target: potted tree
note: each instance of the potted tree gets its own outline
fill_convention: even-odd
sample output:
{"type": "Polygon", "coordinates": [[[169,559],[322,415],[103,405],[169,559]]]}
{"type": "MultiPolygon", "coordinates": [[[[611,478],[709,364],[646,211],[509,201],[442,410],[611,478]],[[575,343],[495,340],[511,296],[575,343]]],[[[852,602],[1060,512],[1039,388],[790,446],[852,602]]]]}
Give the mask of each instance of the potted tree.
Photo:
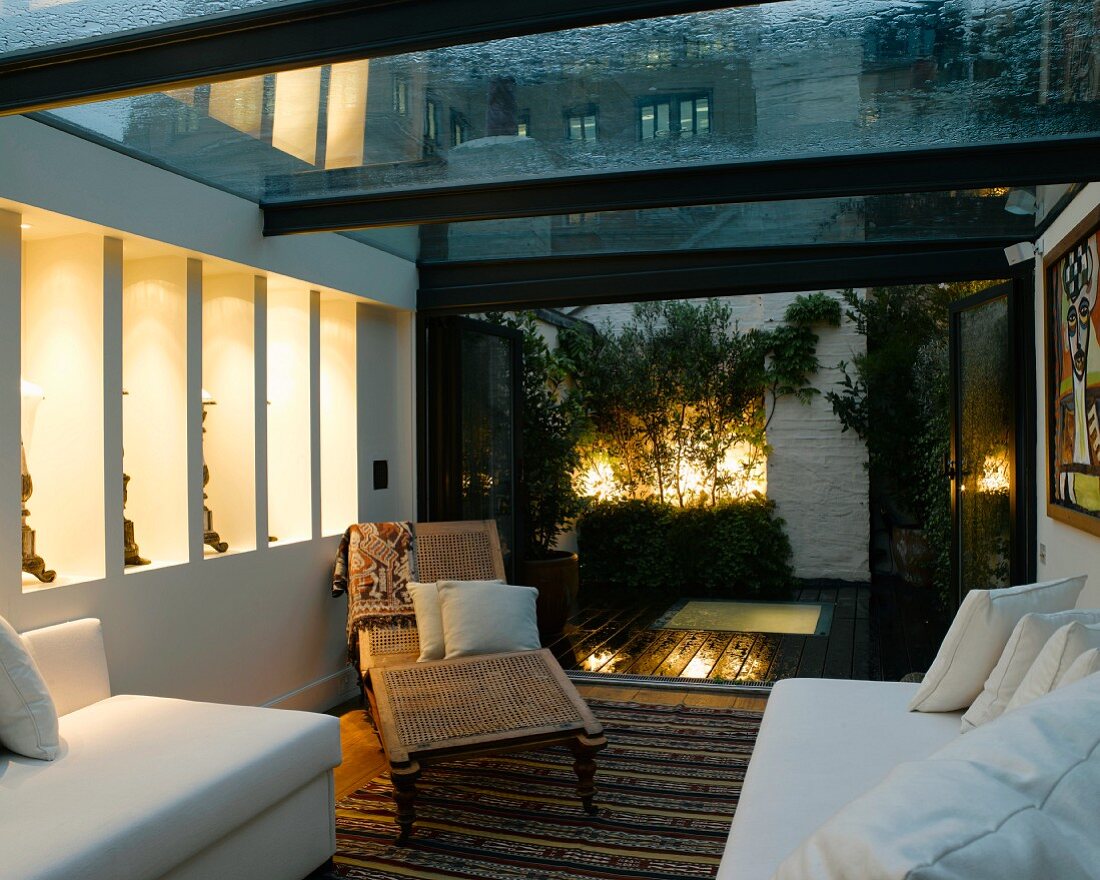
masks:
{"type": "Polygon", "coordinates": [[[561,632],[575,603],[579,586],[578,554],[556,549],[557,541],[567,523],[579,513],[580,500],[573,486],[573,476],[579,465],[578,440],[582,426],[578,403],[567,391],[569,373],[564,356],[549,347],[532,313],[522,313],[501,320],[523,331],[523,414],[522,437],[523,461],[522,499],[526,512],[526,540],[520,574],[521,582],[539,589],[538,611],[540,632],[547,637],[561,632]]]}

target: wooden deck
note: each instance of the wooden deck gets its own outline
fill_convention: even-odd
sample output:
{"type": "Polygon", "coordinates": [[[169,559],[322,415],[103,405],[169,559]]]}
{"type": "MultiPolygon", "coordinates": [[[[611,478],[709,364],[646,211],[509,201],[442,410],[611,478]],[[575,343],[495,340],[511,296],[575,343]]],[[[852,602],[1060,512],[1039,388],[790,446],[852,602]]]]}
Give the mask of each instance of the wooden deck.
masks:
{"type": "Polygon", "coordinates": [[[652,623],[669,609],[671,601],[629,606],[586,607],[574,617],[564,636],[549,645],[565,668],[608,674],[649,675],[731,681],[766,682],[792,677],[895,680],[910,672],[927,670],[938,641],[935,624],[913,599],[911,588],[890,581],[873,585],[811,585],[799,590],[793,601],[833,604],[834,608],[830,633],[824,636],[739,632],[691,631],[652,629],[652,623]]]}

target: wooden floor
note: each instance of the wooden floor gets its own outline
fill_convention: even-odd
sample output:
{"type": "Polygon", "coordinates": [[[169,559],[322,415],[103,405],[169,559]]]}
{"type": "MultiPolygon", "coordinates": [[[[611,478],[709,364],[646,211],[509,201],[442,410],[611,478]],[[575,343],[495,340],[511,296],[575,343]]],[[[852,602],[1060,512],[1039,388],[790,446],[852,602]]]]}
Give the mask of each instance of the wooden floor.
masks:
{"type": "Polygon", "coordinates": [[[763,682],[795,677],[896,680],[910,672],[927,670],[932,658],[932,645],[938,644],[934,624],[913,600],[913,588],[886,580],[874,584],[808,585],[795,594],[793,601],[831,604],[834,610],[829,635],[817,636],[765,633],[665,630],[651,627],[669,608],[670,600],[631,605],[589,606],[576,615],[563,636],[549,645],[564,668],[591,672],[738,681],[763,682]]]}
{"type": "MultiPolygon", "coordinates": [[[[335,770],[335,798],[339,800],[357,790],[386,769],[386,761],[378,739],[362,706],[357,699],[336,707],[328,713],[340,718],[343,763],[335,770]]],[[[584,698],[595,700],[604,699],[665,705],[677,705],[682,704],[718,708],[730,708],[762,711],[766,703],[766,697],[746,696],[662,689],[592,685],[580,685],[578,690],[584,698]]]]}
{"type": "Polygon", "coordinates": [[[834,605],[831,629],[827,636],[815,636],[763,633],[667,630],[651,628],[654,621],[668,610],[669,600],[640,607],[587,608],[577,615],[565,636],[550,646],[564,667],[592,672],[764,682],[791,677],[870,678],[870,586],[850,586],[801,589],[793,600],[834,605]]]}

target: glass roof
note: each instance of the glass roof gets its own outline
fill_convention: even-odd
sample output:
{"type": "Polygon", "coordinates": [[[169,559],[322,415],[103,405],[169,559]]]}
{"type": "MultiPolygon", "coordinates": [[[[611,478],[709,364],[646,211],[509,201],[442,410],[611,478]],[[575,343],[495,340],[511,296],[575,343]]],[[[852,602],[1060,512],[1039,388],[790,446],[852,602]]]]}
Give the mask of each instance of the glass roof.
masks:
{"type": "Polygon", "coordinates": [[[130,152],[259,200],[277,200],[612,171],[1006,141],[1100,132],[1100,91],[1096,84],[1097,25],[1089,0],[789,0],[778,3],[571,30],[281,73],[69,108],[45,114],[130,152]]]}
{"type": "Polygon", "coordinates": [[[295,0],[0,0],[0,55],[21,51],[44,48],[63,43],[104,36],[118,35],[123,32],[157,26],[171,25],[185,20],[291,2],[295,0]]]}
{"type": "MultiPolygon", "coordinates": [[[[1009,187],[973,191],[926,193],[597,212],[544,217],[453,223],[422,227],[420,258],[426,262],[658,251],[835,244],[1028,237],[1034,234],[1036,216],[1007,212],[1009,187]]],[[[1062,188],[1040,188],[1038,211],[1062,188]]]]}

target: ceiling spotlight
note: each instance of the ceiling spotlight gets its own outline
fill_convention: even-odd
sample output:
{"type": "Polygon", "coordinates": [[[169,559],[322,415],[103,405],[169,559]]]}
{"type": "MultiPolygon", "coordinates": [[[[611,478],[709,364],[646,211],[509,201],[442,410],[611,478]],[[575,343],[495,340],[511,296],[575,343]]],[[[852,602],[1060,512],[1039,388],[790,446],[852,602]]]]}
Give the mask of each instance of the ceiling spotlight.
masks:
{"type": "Polygon", "coordinates": [[[1035,195],[1027,189],[1014,189],[1010,191],[1004,209],[1011,214],[1023,216],[1032,215],[1036,213],[1037,205],[1035,195]]]}
{"type": "Polygon", "coordinates": [[[26,230],[32,228],[32,224],[28,223],[21,223],[20,225],[20,229],[26,230]]]}

